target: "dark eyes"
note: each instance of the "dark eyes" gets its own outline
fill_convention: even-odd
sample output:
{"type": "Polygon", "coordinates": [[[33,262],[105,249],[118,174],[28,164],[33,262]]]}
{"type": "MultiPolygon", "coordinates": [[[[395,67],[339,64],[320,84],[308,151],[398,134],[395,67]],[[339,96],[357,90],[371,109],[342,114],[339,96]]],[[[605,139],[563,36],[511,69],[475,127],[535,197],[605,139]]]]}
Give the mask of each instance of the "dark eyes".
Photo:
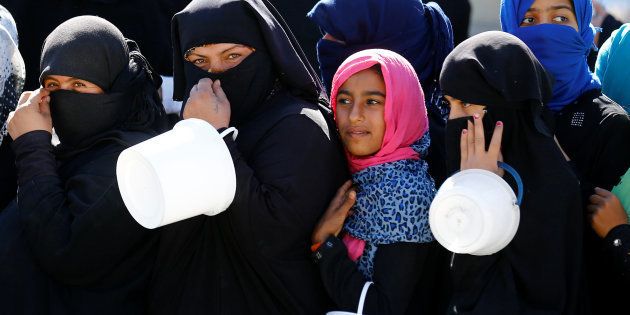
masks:
{"type": "Polygon", "coordinates": [[[337,101],[338,104],[350,104],[350,100],[347,98],[339,98],[337,101]]]}

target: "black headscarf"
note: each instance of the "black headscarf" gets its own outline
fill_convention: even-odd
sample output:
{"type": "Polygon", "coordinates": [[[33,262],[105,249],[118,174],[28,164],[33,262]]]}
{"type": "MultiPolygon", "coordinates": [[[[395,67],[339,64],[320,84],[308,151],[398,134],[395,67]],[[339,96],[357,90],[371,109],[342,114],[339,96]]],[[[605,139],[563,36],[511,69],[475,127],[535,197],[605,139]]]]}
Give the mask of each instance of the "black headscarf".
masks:
{"type": "Polygon", "coordinates": [[[63,75],[85,80],[95,84],[104,90],[105,94],[86,94],[61,90],[51,93],[51,113],[53,125],[61,143],[59,150],[69,152],[85,149],[105,138],[115,137],[115,133],[123,130],[161,132],[164,128],[163,121],[165,114],[157,93],[161,80],[141,54],[135,42],[125,39],[120,31],[111,23],[101,18],[93,16],[80,16],[68,20],[57,27],[46,39],[43,46],[40,64],[41,73],[40,84],[48,75],[63,75]]]}
{"type": "Polygon", "coordinates": [[[194,0],[185,9],[175,15],[172,21],[172,29],[174,61],[174,99],[185,101],[192,87],[202,78],[220,79],[232,108],[232,123],[246,121],[262,109],[263,103],[272,91],[276,80],[284,87],[289,89],[294,95],[316,103],[322,96],[322,88],[315,72],[310,65],[287,25],[270,3],[265,0],[194,0]],[[257,49],[239,65],[220,74],[205,72],[184,59],[185,52],[191,48],[212,43],[237,43],[257,49]]]}
{"type": "MultiPolygon", "coordinates": [[[[483,119],[488,143],[497,120],[505,123],[501,149],[505,162],[514,167],[522,177],[525,189],[520,212],[521,217],[517,235],[507,247],[495,255],[481,257],[458,254],[452,267],[455,289],[453,303],[462,312],[475,310],[479,313],[526,313],[535,309],[553,311],[560,313],[575,313],[581,281],[581,219],[579,186],[576,178],[555,142],[545,120],[544,102],[551,97],[551,81],[544,69],[525,44],[512,35],[500,32],[486,32],[464,41],[447,57],[441,75],[440,82],[445,94],[469,103],[486,106],[487,113],[483,119]]],[[[447,121],[447,155],[451,170],[459,169],[459,138],[469,116],[447,121]]]]}

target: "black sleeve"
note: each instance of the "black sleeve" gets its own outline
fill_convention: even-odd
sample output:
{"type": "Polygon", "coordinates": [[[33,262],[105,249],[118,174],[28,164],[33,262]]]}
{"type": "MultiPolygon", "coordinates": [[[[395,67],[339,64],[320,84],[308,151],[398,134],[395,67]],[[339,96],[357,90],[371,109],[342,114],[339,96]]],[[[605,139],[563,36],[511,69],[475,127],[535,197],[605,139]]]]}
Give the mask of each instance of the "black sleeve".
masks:
{"type": "Polygon", "coordinates": [[[602,132],[598,142],[600,146],[594,165],[590,167],[582,165],[582,167],[587,167],[591,172],[589,177],[592,178],[592,185],[611,191],[613,187],[617,185],[622,177],[630,166],[630,147],[626,146],[630,133],[630,118],[626,115],[618,114],[610,116],[602,127],[602,132]]]}
{"type": "MultiPolygon", "coordinates": [[[[375,256],[373,282],[366,297],[363,312],[367,314],[405,314],[412,300],[416,285],[421,281],[422,270],[429,251],[429,244],[407,243],[395,243],[386,245],[379,245],[375,256]]],[[[315,259],[318,263],[322,279],[329,294],[340,310],[351,312],[356,312],[364,284],[367,280],[358,270],[356,264],[348,258],[346,248],[342,241],[335,237],[329,237],[314,255],[315,259]]]]}
{"type": "Polygon", "coordinates": [[[630,225],[626,224],[622,224],[612,229],[607,235],[604,240],[604,245],[605,249],[613,259],[613,264],[616,272],[630,282],[630,225]]]}
{"type": "Polygon", "coordinates": [[[40,266],[56,280],[69,285],[83,285],[101,279],[120,264],[124,257],[135,250],[145,237],[147,231],[136,223],[125,208],[116,183],[115,170],[116,161],[121,149],[96,155],[78,171],[63,181],[58,174],[55,157],[52,152],[51,134],[44,131],[33,131],[19,137],[13,144],[18,172],[19,189],[18,194],[18,203],[20,219],[33,255],[40,266]]]}
{"type": "Polygon", "coordinates": [[[270,256],[306,248],[313,228],[337,189],[342,183],[345,174],[340,152],[335,144],[314,121],[304,115],[293,115],[283,119],[262,138],[247,159],[241,154],[237,145],[229,136],[224,138],[232,156],[235,168],[237,185],[234,200],[227,212],[236,235],[247,239],[241,244],[252,250],[265,253],[270,256]]]}

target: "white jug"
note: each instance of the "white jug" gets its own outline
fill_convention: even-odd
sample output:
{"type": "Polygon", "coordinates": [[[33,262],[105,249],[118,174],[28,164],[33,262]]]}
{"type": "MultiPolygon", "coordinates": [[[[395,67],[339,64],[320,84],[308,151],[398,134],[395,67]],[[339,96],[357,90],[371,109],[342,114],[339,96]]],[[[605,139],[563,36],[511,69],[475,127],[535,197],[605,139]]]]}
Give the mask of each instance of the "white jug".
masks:
{"type": "Polygon", "coordinates": [[[519,194],[517,198],[511,188],[501,177],[487,170],[475,169],[461,171],[448,178],[440,188],[430,208],[429,221],[432,232],[439,243],[450,251],[460,254],[468,254],[480,256],[493,254],[506,247],[516,234],[520,218],[520,205],[522,200],[523,188],[522,180],[516,171],[508,165],[500,162],[499,166],[512,175],[516,180],[519,194]]]}
{"type": "Polygon", "coordinates": [[[213,126],[201,119],[187,119],[177,123],[172,130],[124,150],[119,156],[116,169],[119,189],[126,207],[135,220],[144,227],[151,229],[193,217],[201,214],[215,215],[227,209],[232,202],[236,191],[236,176],[232,158],[222,137],[232,132],[235,139],[237,133],[236,129],[230,128],[219,134],[213,126]]]}

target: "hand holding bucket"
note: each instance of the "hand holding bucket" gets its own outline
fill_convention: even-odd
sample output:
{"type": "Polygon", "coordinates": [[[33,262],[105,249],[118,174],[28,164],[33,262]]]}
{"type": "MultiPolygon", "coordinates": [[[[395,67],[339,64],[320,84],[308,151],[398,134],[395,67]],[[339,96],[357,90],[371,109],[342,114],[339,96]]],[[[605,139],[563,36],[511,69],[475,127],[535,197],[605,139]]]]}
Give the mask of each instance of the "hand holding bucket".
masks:
{"type": "Polygon", "coordinates": [[[213,126],[203,120],[191,118],[178,122],[172,130],[124,150],[119,156],[117,164],[117,173],[118,185],[125,205],[135,220],[144,227],[151,229],[193,217],[201,214],[216,215],[227,209],[232,202],[236,191],[236,175],[232,159],[223,137],[232,132],[235,139],[237,132],[235,128],[229,128],[220,135],[213,126]]]}

